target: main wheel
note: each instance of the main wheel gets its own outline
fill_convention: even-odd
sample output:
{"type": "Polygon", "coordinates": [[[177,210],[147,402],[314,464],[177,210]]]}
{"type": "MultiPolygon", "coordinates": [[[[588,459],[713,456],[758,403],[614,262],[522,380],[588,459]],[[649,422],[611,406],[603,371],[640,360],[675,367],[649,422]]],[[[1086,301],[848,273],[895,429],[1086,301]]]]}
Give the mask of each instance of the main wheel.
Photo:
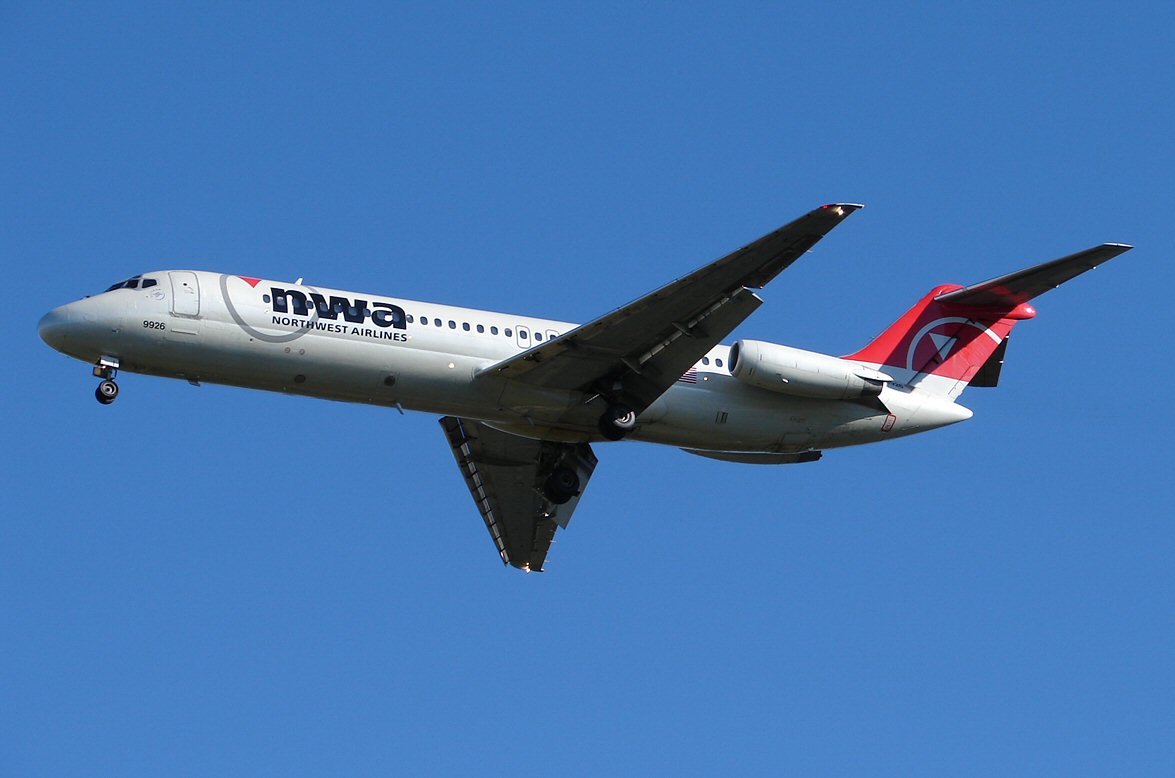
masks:
{"type": "Polygon", "coordinates": [[[108,379],[102,381],[98,386],[95,392],[96,399],[104,405],[112,403],[117,397],[120,390],[114,381],[108,379]]]}
{"type": "Polygon", "coordinates": [[[615,404],[609,407],[599,420],[599,430],[608,440],[620,440],[635,429],[637,415],[635,411],[623,405],[615,404]]]}
{"type": "Polygon", "coordinates": [[[564,504],[580,493],[580,480],[575,470],[568,467],[560,466],[555,469],[543,484],[543,495],[554,504],[564,504]]]}

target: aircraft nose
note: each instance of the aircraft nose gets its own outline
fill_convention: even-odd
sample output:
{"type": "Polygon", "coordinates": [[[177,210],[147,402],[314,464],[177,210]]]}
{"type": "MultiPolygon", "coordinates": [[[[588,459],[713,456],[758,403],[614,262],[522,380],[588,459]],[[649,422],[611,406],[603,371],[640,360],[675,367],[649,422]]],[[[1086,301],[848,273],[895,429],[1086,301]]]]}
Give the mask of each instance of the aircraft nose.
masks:
{"type": "Polygon", "coordinates": [[[38,332],[43,341],[55,349],[60,350],[64,348],[71,322],[71,315],[63,306],[53,309],[42,317],[38,325],[38,332]]]}

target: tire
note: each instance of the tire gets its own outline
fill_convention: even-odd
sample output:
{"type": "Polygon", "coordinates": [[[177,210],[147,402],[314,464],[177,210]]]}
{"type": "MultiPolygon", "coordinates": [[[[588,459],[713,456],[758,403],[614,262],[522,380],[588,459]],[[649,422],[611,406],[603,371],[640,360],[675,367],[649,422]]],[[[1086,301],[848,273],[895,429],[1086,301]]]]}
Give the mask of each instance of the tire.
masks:
{"type": "Polygon", "coordinates": [[[559,505],[564,504],[580,493],[580,480],[576,471],[568,467],[561,466],[556,468],[546,480],[543,487],[543,495],[553,503],[559,505]]]}
{"type": "Polygon", "coordinates": [[[100,403],[107,405],[113,402],[117,397],[119,393],[119,389],[117,385],[114,381],[108,379],[102,381],[98,386],[95,392],[95,396],[100,403]]]}
{"type": "Polygon", "coordinates": [[[610,406],[600,419],[598,426],[604,437],[610,440],[620,440],[635,429],[637,415],[635,411],[623,405],[616,404],[610,406]]]}

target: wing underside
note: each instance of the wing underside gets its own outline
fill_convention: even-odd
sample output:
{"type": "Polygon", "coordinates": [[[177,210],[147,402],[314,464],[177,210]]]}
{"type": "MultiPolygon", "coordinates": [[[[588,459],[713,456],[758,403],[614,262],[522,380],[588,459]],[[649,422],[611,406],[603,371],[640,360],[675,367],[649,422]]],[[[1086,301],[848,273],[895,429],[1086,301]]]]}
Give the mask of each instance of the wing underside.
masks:
{"type": "Polygon", "coordinates": [[[455,417],[443,417],[440,421],[463,477],[503,562],[527,571],[542,571],[548,551],[557,529],[566,527],[593,472],[597,461],[589,445],[536,440],[496,430],[483,422],[455,417]],[[557,467],[575,471],[579,484],[576,494],[562,504],[555,504],[544,494],[543,483],[557,467]]]}

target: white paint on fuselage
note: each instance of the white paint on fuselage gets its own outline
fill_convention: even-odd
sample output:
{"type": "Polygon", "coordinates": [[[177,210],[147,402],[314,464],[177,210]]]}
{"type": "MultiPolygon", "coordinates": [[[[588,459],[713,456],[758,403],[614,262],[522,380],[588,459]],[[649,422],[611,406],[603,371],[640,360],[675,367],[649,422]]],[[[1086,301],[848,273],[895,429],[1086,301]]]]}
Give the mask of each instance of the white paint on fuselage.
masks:
{"type": "MultiPolygon", "coordinates": [[[[264,280],[252,285],[240,277],[195,271],[199,289],[199,316],[176,314],[170,274],[190,271],[162,271],[142,276],[159,282],[149,289],[116,289],[57,308],[41,321],[42,336],[57,349],[88,362],[113,355],[127,371],[481,419],[520,434],[564,440],[600,440],[593,423],[601,410],[582,393],[541,390],[505,381],[473,380],[475,372],[577,327],[571,323],[264,280]],[[377,326],[370,320],[349,323],[339,311],[336,319],[277,312],[265,297],[273,287],[350,300],[378,301],[397,306],[407,315],[403,328],[377,326]],[[311,329],[286,323],[291,319],[311,323],[311,329]]],[[[850,401],[816,400],[782,394],[744,384],[728,372],[729,347],[722,344],[695,365],[697,383],[678,382],[641,415],[632,439],[697,449],[743,451],[797,451],[855,445],[919,432],[970,418],[970,411],[942,397],[886,386],[879,399],[894,418],[878,407],[850,401]]]]}

